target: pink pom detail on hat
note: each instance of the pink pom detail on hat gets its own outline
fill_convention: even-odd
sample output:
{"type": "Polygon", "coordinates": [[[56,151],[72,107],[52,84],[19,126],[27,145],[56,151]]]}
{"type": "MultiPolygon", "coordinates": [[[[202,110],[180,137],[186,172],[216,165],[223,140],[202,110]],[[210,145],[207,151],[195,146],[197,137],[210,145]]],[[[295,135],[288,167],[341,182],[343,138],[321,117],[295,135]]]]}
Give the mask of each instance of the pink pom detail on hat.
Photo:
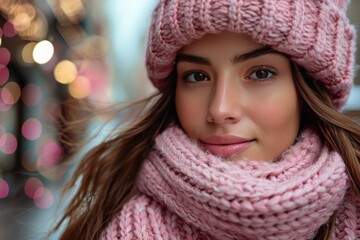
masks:
{"type": "Polygon", "coordinates": [[[207,34],[215,34],[224,31],[247,34],[259,43],[270,46],[274,49],[289,55],[291,59],[306,69],[314,79],[324,85],[330,95],[333,105],[339,109],[344,105],[348,98],[354,74],[355,30],[346,16],[346,11],[349,0],[217,0],[161,0],[154,12],[150,30],[146,58],[146,64],[148,75],[154,86],[161,90],[163,82],[167,80],[174,68],[177,53],[182,47],[207,34]]]}

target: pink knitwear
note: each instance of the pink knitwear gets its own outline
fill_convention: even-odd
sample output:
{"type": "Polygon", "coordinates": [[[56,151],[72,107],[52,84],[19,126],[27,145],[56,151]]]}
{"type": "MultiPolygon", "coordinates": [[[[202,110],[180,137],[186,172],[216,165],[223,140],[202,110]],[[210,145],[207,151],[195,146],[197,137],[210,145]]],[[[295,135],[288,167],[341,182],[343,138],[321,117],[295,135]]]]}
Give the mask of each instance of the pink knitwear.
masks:
{"type": "Polygon", "coordinates": [[[332,239],[341,240],[353,240],[360,237],[360,201],[355,195],[346,172],[346,168],[340,156],[323,144],[314,132],[309,129],[302,132],[296,144],[283,154],[281,159],[276,162],[242,161],[232,162],[212,155],[204,151],[186,136],[180,128],[172,126],[156,138],[155,148],[145,161],[139,176],[136,195],[128,202],[103,232],[102,239],[120,239],[124,240],[137,239],[236,239],[251,240],[255,239],[292,240],[312,239],[322,225],[327,223],[331,215],[335,214],[336,219],[332,239]]]}
{"type": "Polygon", "coordinates": [[[146,65],[149,77],[155,86],[161,90],[162,83],[166,80],[174,69],[177,53],[181,48],[206,34],[215,34],[224,31],[247,34],[259,43],[270,46],[274,49],[289,55],[291,59],[306,69],[314,79],[321,82],[326,88],[329,93],[334,107],[341,108],[347,100],[352,83],[354,67],[355,32],[346,15],[346,9],[349,1],[345,0],[161,0],[154,12],[149,35],[146,61],[146,65]]]}

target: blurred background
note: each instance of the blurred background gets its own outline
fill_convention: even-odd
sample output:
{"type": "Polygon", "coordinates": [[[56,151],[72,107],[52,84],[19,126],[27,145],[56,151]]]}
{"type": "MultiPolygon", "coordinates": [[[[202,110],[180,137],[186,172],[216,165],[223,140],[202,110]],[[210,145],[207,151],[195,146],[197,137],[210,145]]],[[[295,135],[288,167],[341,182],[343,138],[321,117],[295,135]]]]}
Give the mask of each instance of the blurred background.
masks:
{"type": "MultiPolygon", "coordinates": [[[[7,239],[42,239],[58,215],[59,191],[71,172],[69,164],[62,164],[70,154],[67,148],[60,143],[59,134],[62,127],[59,117],[63,116],[71,118],[82,117],[81,112],[74,112],[71,107],[61,104],[72,99],[74,104],[86,102],[90,108],[96,109],[107,104],[147,96],[154,90],[147,79],[144,64],[145,45],[151,14],[157,0],[35,0],[0,0],[0,240],[7,239]]],[[[349,101],[344,110],[351,114],[357,114],[360,109],[360,78],[357,77],[349,101]]],[[[360,1],[352,1],[349,11],[350,20],[356,25],[360,27],[360,1]]],[[[96,122],[80,130],[86,132],[97,128],[96,122]]]]}

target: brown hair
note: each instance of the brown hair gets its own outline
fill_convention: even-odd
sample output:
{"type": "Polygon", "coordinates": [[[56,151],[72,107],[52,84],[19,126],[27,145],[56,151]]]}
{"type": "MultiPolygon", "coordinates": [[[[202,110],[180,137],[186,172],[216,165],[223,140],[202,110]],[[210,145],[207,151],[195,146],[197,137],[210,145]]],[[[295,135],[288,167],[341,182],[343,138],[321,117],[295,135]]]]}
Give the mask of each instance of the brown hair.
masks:
{"type": "MultiPolygon", "coordinates": [[[[75,196],[73,197],[62,218],[54,230],[58,230],[62,224],[67,224],[60,239],[99,239],[102,231],[111,220],[122,208],[132,195],[138,173],[143,161],[151,150],[156,136],[165,129],[171,123],[177,120],[175,106],[175,74],[172,74],[163,92],[152,96],[129,106],[126,110],[140,106],[146,106],[148,102],[152,102],[151,107],[146,107],[144,112],[133,122],[124,127],[120,133],[116,134],[97,146],[84,157],[65,189],[69,191],[80,178],[80,184],[75,196]]],[[[353,183],[354,188],[359,192],[360,174],[359,162],[360,156],[360,126],[333,108],[329,96],[322,86],[318,86],[305,71],[291,63],[293,77],[302,100],[302,125],[310,125],[319,130],[319,135],[334,149],[342,156],[347,167],[349,175],[353,183]]],[[[326,225],[321,227],[314,239],[330,239],[333,224],[335,218],[335,214],[326,225]]]]}
{"type": "MultiPolygon", "coordinates": [[[[151,150],[155,137],[166,128],[172,122],[176,119],[174,98],[175,90],[175,81],[167,81],[168,85],[162,93],[156,93],[149,97],[131,104],[119,110],[119,114],[125,112],[129,115],[136,113],[141,109],[139,114],[135,114],[131,123],[121,127],[119,123],[122,132],[112,134],[103,142],[95,147],[84,156],[70,180],[66,185],[64,189],[64,194],[69,193],[77,182],[79,182],[79,186],[75,194],[68,205],[61,219],[50,234],[52,234],[61,229],[63,224],[67,224],[60,239],[99,239],[103,229],[115,214],[119,212],[126,201],[132,196],[132,192],[138,173],[143,161],[151,150]]],[[[78,124],[69,127],[76,129],[78,124]]],[[[123,121],[130,121],[129,118],[123,121]]]]}
{"type": "MultiPolygon", "coordinates": [[[[353,187],[359,197],[360,193],[360,126],[354,121],[342,113],[336,110],[332,104],[329,96],[324,87],[316,83],[308,73],[302,68],[291,62],[291,66],[293,77],[298,93],[301,97],[303,106],[301,115],[302,121],[302,125],[306,126],[310,126],[317,130],[321,138],[325,140],[333,150],[337,151],[341,155],[346,166],[348,174],[351,180],[353,187]]],[[[315,238],[313,239],[325,240],[330,239],[335,221],[335,217],[336,213],[334,213],[327,223],[320,228],[315,238]]]]}

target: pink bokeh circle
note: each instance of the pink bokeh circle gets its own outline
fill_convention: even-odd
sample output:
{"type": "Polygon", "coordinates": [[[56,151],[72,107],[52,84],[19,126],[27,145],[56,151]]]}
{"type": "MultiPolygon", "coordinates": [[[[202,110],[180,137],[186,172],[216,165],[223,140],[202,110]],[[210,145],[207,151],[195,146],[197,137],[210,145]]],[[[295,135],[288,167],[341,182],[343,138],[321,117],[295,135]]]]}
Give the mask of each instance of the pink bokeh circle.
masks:
{"type": "Polygon", "coordinates": [[[45,188],[40,188],[36,191],[34,201],[35,205],[42,209],[46,209],[50,208],[53,204],[54,202],[54,198],[52,193],[49,189],[45,188]]]}
{"type": "Polygon", "coordinates": [[[11,155],[11,154],[15,153],[16,149],[17,149],[17,145],[18,145],[16,137],[12,134],[8,133],[4,133],[0,138],[0,142],[4,142],[3,143],[0,147],[0,151],[1,151],[5,154],[11,155]]]}
{"type": "Polygon", "coordinates": [[[9,194],[9,186],[8,184],[4,179],[0,178],[0,199],[6,198],[9,194]]]}
{"type": "Polygon", "coordinates": [[[23,123],[21,131],[23,136],[28,140],[35,140],[39,138],[42,132],[42,125],[40,121],[38,119],[34,118],[29,118],[23,123]]]}
{"type": "Polygon", "coordinates": [[[5,84],[9,80],[9,76],[10,76],[9,70],[6,66],[2,65],[0,65],[0,86],[5,84]]]}
{"type": "Polygon", "coordinates": [[[38,178],[32,177],[26,181],[26,182],[24,186],[24,191],[27,196],[32,199],[34,199],[38,197],[41,197],[41,191],[39,191],[39,189],[42,190],[43,188],[43,184],[38,178]]]}
{"type": "Polygon", "coordinates": [[[2,47],[0,47],[0,65],[2,65],[6,66],[10,61],[11,55],[10,51],[6,48],[2,47]]]}
{"type": "Polygon", "coordinates": [[[13,37],[17,34],[14,26],[11,22],[7,21],[3,26],[3,33],[5,36],[9,38],[13,37]]]}

